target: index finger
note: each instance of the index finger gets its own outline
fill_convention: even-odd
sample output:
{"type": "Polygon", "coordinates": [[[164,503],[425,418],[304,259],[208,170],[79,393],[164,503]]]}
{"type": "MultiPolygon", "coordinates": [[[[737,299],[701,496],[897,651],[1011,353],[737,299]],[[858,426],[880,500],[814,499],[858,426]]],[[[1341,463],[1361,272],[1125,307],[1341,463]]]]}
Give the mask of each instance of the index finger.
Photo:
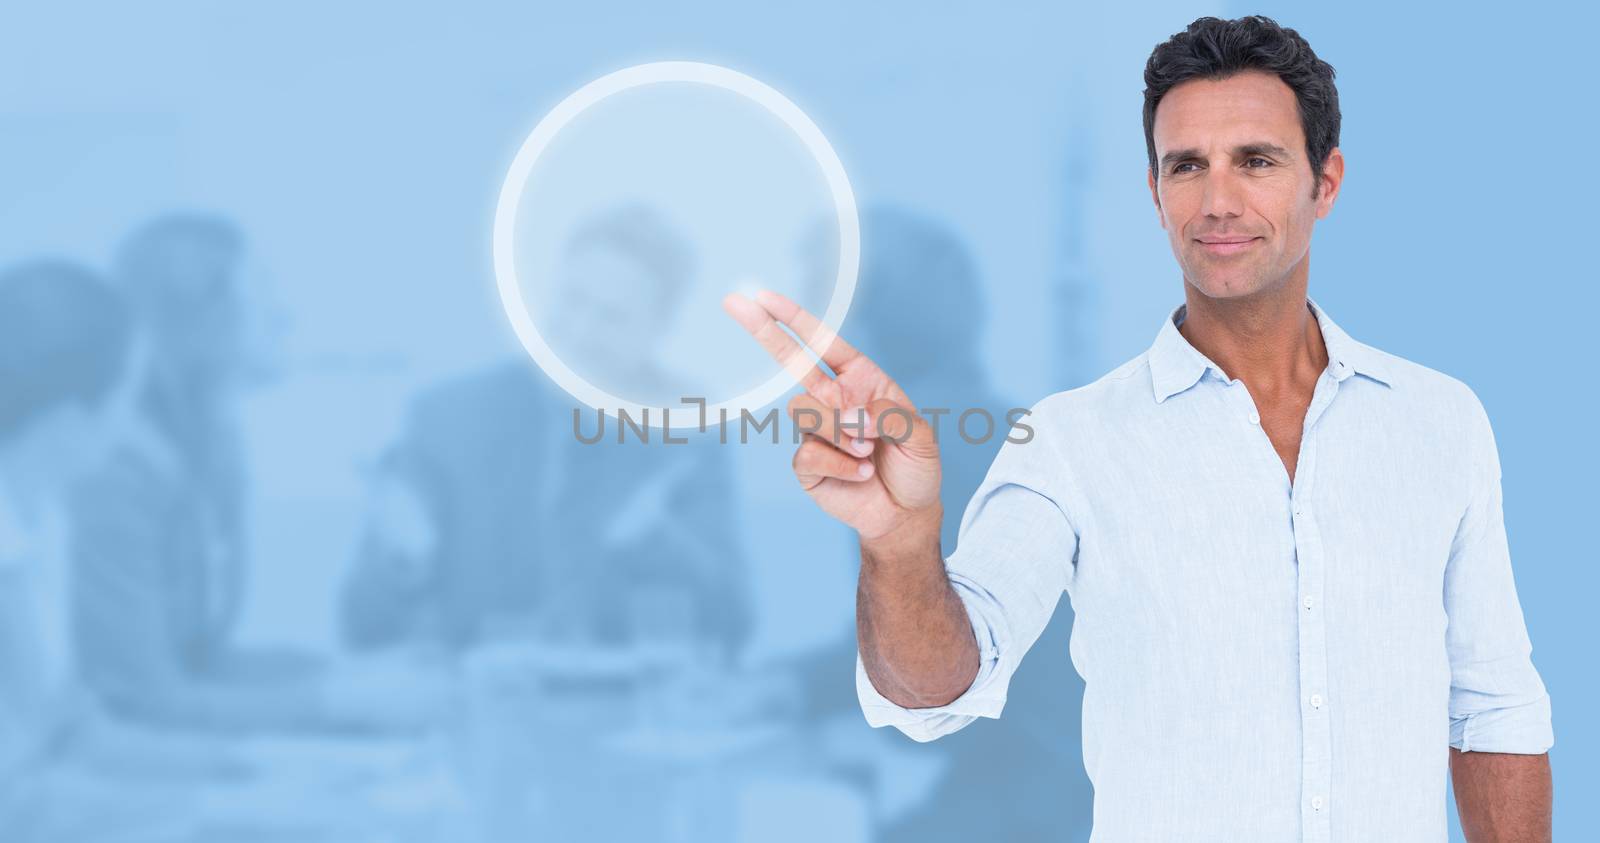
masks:
{"type": "Polygon", "coordinates": [[[776,319],[788,326],[832,368],[836,371],[858,357],[860,353],[829,327],[796,303],[779,293],[769,290],[762,290],[756,296],[756,302],[776,319]]]}
{"type": "Polygon", "coordinates": [[[814,364],[804,347],[785,332],[769,310],[737,293],[731,293],[723,299],[723,309],[757,340],[760,345],[815,397],[826,400],[831,379],[814,364]]]}

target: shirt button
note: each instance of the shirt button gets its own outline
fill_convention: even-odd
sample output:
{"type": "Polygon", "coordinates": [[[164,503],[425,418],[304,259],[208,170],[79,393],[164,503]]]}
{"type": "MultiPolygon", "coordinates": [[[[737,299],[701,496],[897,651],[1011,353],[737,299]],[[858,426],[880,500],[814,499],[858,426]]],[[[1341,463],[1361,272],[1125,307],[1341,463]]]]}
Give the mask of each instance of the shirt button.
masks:
{"type": "Polygon", "coordinates": [[[1316,796],[1311,799],[1311,804],[1314,810],[1320,811],[1323,806],[1324,802],[1323,798],[1320,796],[1316,796]]]}
{"type": "Polygon", "coordinates": [[[1323,702],[1323,699],[1320,694],[1312,694],[1309,700],[1310,703],[1313,708],[1320,708],[1323,702]]]}
{"type": "Polygon", "coordinates": [[[1304,607],[1308,610],[1312,609],[1314,602],[1313,598],[1309,595],[1305,596],[1303,601],[1304,607]]]}
{"type": "Polygon", "coordinates": [[[1257,425],[1261,422],[1258,413],[1252,412],[1249,417],[1250,422],[1255,425],[1257,425]]]}

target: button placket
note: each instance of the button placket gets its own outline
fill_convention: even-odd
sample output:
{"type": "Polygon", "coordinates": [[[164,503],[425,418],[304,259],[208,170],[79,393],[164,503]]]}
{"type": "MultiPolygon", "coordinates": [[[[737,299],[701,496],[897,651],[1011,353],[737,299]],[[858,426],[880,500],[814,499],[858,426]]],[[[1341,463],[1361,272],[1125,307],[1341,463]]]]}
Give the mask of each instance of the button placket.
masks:
{"type": "Polygon", "coordinates": [[[1259,411],[1247,384],[1240,380],[1232,380],[1228,385],[1239,384],[1240,400],[1244,410],[1243,421],[1252,427],[1257,433],[1250,435],[1257,436],[1266,445],[1265,452],[1272,465],[1278,467],[1278,473],[1285,485],[1291,484],[1288,475],[1267,432],[1261,422],[1259,411]]]}
{"type": "Polygon", "coordinates": [[[1294,539],[1299,594],[1303,608],[1298,614],[1299,680],[1303,703],[1301,707],[1302,763],[1302,841],[1328,841],[1332,832],[1325,798],[1331,786],[1331,730],[1324,697],[1327,686],[1326,633],[1322,611],[1314,611],[1323,594],[1324,558],[1312,504],[1317,462],[1317,421],[1337,392],[1338,383],[1332,376],[1320,378],[1306,417],[1295,479],[1290,493],[1291,527],[1294,539]]]}

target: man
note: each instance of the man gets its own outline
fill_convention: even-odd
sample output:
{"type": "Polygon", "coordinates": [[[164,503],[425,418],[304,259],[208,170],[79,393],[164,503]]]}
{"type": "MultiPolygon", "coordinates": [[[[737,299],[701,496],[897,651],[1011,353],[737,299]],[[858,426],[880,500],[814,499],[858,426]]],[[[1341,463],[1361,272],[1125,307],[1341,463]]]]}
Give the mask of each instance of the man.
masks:
{"type": "Polygon", "coordinates": [[[1070,654],[1084,681],[1084,758],[1095,792],[1093,840],[1443,840],[1446,758],[1468,840],[1550,839],[1550,701],[1534,666],[1506,550],[1497,447],[1482,404],[1462,382],[1355,341],[1308,295],[1310,232],[1332,210],[1344,173],[1333,71],[1298,34],[1260,16],[1230,21],[1204,17],[1154,50],[1146,69],[1145,122],[1151,195],[1184,277],[1185,302],[1162,323],[1152,347],[1090,385],[1044,398],[1027,419],[1036,435],[1004,447],[962,517],[959,548],[940,559],[939,448],[926,420],[885,372],[782,297],[728,298],[726,308],[775,355],[793,366],[798,350],[779,322],[820,347],[836,378],[811,370],[791,408],[842,409],[845,422],[864,416],[864,432],[828,425],[796,451],[795,474],[819,505],[858,531],[863,554],[858,596],[858,691],[868,719],[926,742],[1001,712],[1011,677],[1066,591],[1076,612],[1070,654]]]}

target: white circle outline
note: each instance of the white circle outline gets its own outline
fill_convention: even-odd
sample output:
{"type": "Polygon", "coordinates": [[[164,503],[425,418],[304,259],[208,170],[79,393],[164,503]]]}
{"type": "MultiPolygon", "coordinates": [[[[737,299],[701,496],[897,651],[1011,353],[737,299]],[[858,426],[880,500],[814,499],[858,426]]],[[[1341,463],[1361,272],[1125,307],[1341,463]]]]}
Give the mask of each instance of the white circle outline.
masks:
{"type": "MultiPolygon", "coordinates": [[[[631,66],[596,79],[569,95],[540,121],[518,150],[504,181],[497,204],[493,228],[494,271],[502,304],[522,345],[540,368],[568,393],[593,409],[614,413],[625,409],[633,420],[645,418],[645,406],[608,393],[577,375],[554,353],[533,324],[517,281],[514,247],[515,223],[527,180],[537,162],[557,134],[584,111],[614,94],[651,84],[677,82],[705,84],[738,94],[760,105],[782,121],[800,139],[822,171],[831,194],[839,227],[839,262],[833,293],[822,319],[824,329],[806,343],[819,356],[828,348],[851,303],[859,270],[860,248],[859,219],[854,195],[842,164],[823,133],[800,108],[778,91],[749,76],[718,65],[686,61],[662,61],[631,66]]],[[[706,404],[705,415],[708,425],[720,418],[719,411],[756,410],[769,404],[797,382],[789,369],[781,367],[774,377],[730,400],[706,404]]],[[[665,417],[650,418],[650,427],[663,426],[665,417]]]]}

